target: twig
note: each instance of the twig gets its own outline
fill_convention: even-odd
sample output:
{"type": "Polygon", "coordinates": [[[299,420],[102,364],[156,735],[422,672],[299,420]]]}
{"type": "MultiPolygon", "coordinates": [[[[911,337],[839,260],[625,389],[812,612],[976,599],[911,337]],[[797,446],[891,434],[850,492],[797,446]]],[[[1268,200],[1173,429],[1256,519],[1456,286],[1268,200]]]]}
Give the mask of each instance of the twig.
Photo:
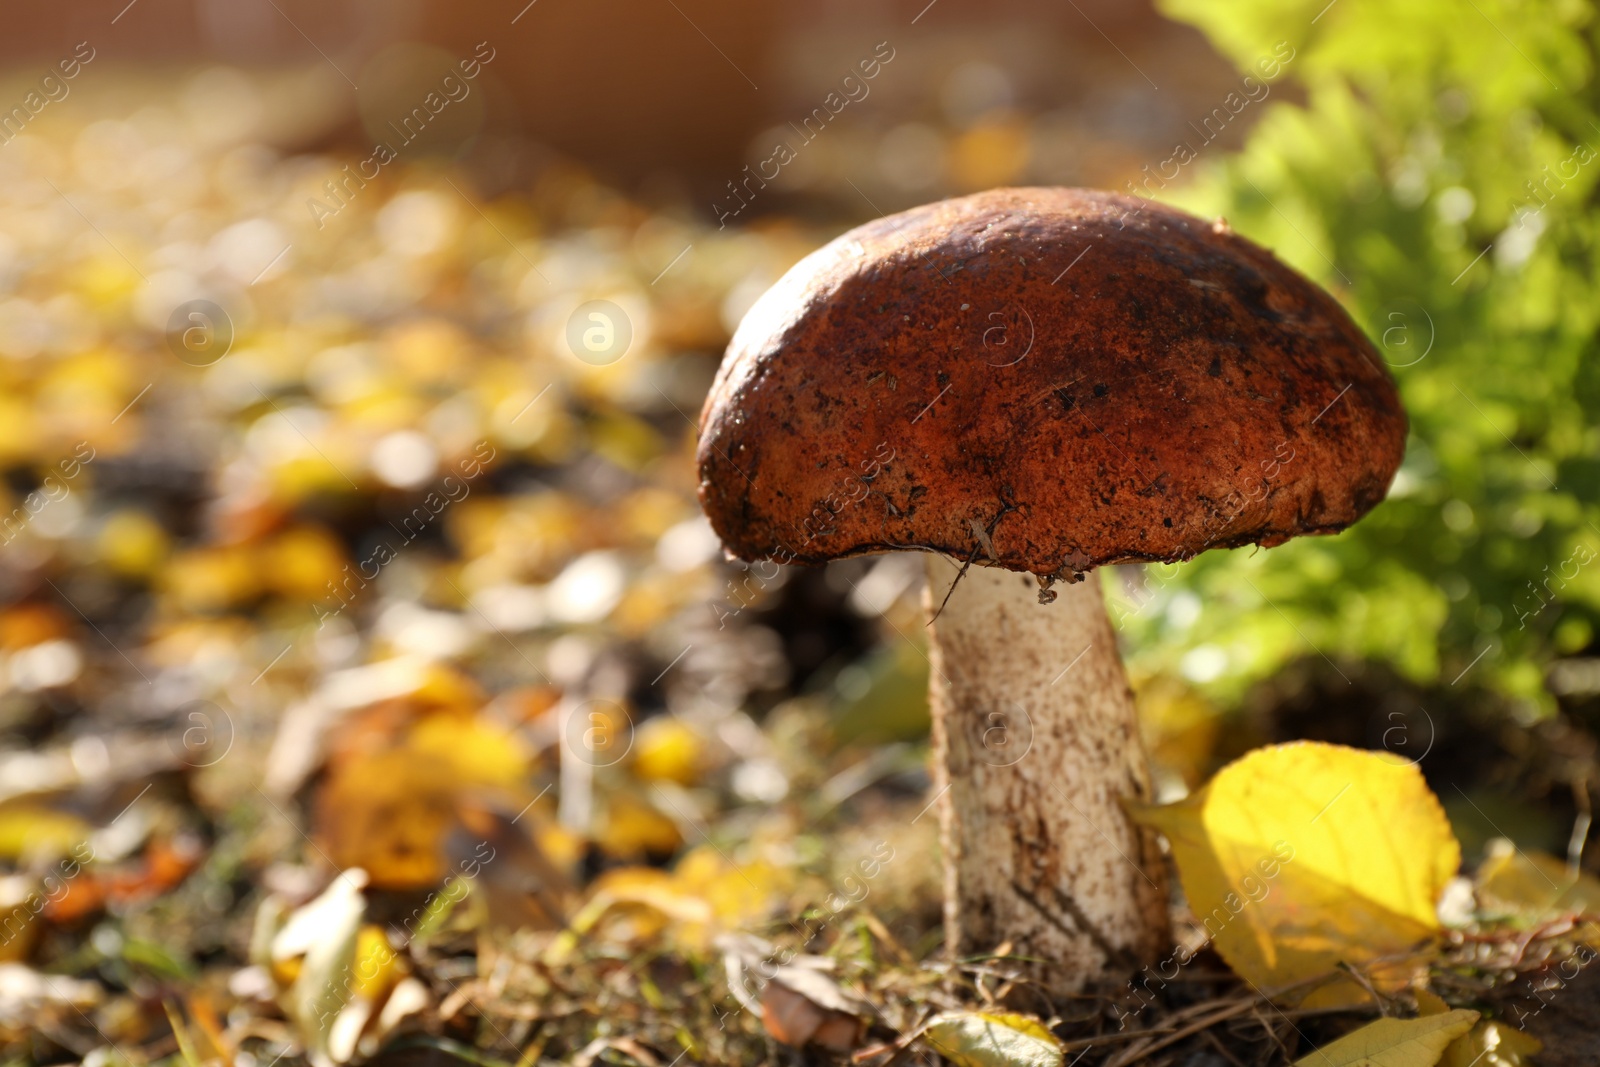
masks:
{"type": "Polygon", "coordinates": [[[1217,1052],[1236,1067],[1246,1067],[1243,1063],[1229,1051],[1226,1046],[1208,1029],[1202,1032],[1202,1036],[1208,1041],[1217,1052]]]}
{"type": "Polygon", "coordinates": [[[915,966],[916,961],[894,936],[884,923],[868,908],[861,906],[857,909],[861,921],[879,942],[883,944],[902,965],[910,967],[915,966]]]}
{"type": "Polygon", "coordinates": [[[1389,1000],[1378,992],[1367,977],[1352,965],[1345,961],[1340,961],[1336,966],[1351,980],[1360,986],[1373,1000],[1379,1007],[1381,1014],[1389,1016],[1389,1000]]]}
{"type": "MultiPolygon", "coordinates": [[[[1144,1046],[1128,1048],[1106,1062],[1102,1067],[1127,1067],[1185,1038],[1207,1030],[1218,1023],[1250,1013],[1271,1035],[1274,1042],[1283,1049],[1283,1042],[1266,1022],[1259,1009],[1262,1004],[1271,1004],[1273,999],[1289,992],[1306,987],[1315,988],[1327,982],[1330,976],[1323,975],[1306,979],[1269,991],[1255,991],[1231,998],[1219,998],[1189,1007],[1173,1014],[1171,1021],[1188,1018],[1213,1007],[1219,1009],[1174,1031],[1167,1027],[1167,1035],[1144,1046]]],[[[1157,1028],[1147,1031],[1134,1032],[1131,1036],[1152,1037],[1161,1032],[1157,1028]]],[[[1338,1012],[1347,1009],[1331,1009],[1338,1012]]]]}
{"type": "Polygon", "coordinates": [[[973,531],[980,534],[971,552],[952,583],[938,609],[927,622],[926,626],[931,627],[944,609],[959,582],[964,578],[980,549],[988,548],[989,559],[994,560],[995,556],[990,538],[1001,520],[1016,508],[1011,505],[1003,503],[1000,511],[991,522],[986,530],[981,531],[973,519],[973,531]]]}
{"type": "Polygon", "coordinates": [[[981,546],[975,544],[971,553],[961,568],[946,594],[939,607],[925,625],[931,627],[943,611],[959,582],[963,579],[974,560],[981,546]]]}
{"type": "Polygon", "coordinates": [[[1123,1067],[1139,1058],[1163,1049],[1183,1039],[1208,1029],[1215,1024],[1256,1008],[1255,998],[1239,1002],[1211,1015],[1198,1020],[1143,1048],[1126,1050],[1106,1063],[1105,1067],[1123,1067]]]}
{"type": "Polygon", "coordinates": [[[1252,1004],[1252,1016],[1261,1026],[1268,1035],[1274,1044],[1276,1044],[1286,1060],[1293,1061],[1294,1057],[1293,1053],[1279,1035],[1277,1031],[1261,1013],[1256,1005],[1252,1004]]]}
{"type": "Polygon", "coordinates": [[[1367,1005],[1348,1005],[1344,1006],[1289,1010],[1285,1011],[1280,1009],[1279,1013],[1283,1018],[1291,1020],[1302,1018],[1332,1015],[1359,1014],[1381,1014],[1380,1010],[1376,1004],[1367,1005]]]}
{"type": "MultiPolygon", "coordinates": [[[[1240,996],[1236,994],[1231,996],[1215,998],[1197,1003],[1171,1012],[1169,1020],[1173,1022],[1178,1022],[1188,1020],[1218,1008],[1236,1004],[1240,1002],[1240,996]]],[[[1245,994],[1250,997],[1256,994],[1245,994]]]]}
{"type": "Polygon", "coordinates": [[[1172,1032],[1170,1028],[1159,1027],[1143,1030],[1131,1030],[1062,1042],[1063,1051],[1070,1052],[1085,1048],[1090,1048],[1100,1044],[1120,1042],[1165,1035],[1172,1032]]]}

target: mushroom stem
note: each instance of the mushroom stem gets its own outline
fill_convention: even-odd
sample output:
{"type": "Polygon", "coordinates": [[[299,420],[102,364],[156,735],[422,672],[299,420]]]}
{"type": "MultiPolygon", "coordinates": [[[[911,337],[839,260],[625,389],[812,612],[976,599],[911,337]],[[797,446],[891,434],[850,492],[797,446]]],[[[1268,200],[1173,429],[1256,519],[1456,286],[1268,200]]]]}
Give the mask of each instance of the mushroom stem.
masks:
{"type": "MultiPolygon", "coordinates": [[[[1150,798],[1149,776],[1131,693],[1096,578],[1060,587],[1054,604],[1040,605],[1034,577],[997,568],[971,567],[932,626],[930,700],[944,864],[946,942],[953,953],[979,952],[1010,941],[1012,954],[1043,961],[1035,976],[1059,992],[1076,991],[1104,974],[1153,962],[1169,940],[1164,869],[1154,835],[1130,821],[1118,798],[1150,798]]],[[[926,603],[931,615],[957,571],[943,556],[929,555],[926,603]]]]}

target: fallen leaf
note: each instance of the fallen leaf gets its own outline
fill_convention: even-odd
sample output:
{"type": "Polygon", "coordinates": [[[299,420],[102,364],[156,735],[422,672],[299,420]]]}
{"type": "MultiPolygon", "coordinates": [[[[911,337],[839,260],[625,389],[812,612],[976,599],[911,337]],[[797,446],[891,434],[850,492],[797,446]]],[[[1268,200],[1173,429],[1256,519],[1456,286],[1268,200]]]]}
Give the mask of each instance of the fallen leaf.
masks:
{"type": "Polygon", "coordinates": [[[415,977],[406,977],[396,985],[385,1002],[374,1029],[370,1035],[378,1043],[405,1018],[423,1012],[432,1004],[432,997],[426,986],[415,977]]]}
{"type": "Polygon", "coordinates": [[[1480,1016],[1476,1011],[1458,1010],[1406,1020],[1391,1018],[1379,1019],[1297,1060],[1292,1067],[1432,1067],[1437,1064],[1449,1044],[1472,1028],[1480,1016]]]}
{"type": "Polygon", "coordinates": [[[278,534],[260,548],[260,563],[264,585],[285,598],[317,605],[329,599],[329,589],[338,585],[347,562],[344,551],[336,537],[325,528],[302,524],[278,534]]]}
{"type": "Polygon", "coordinates": [[[706,902],[710,907],[715,925],[726,930],[737,929],[767,916],[777,897],[789,883],[788,872],[764,860],[736,864],[729,861],[715,847],[708,844],[692,849],[681,858],[674,869],[674,877],[683,892],[706,902]]]}
{"type": "Polygon", "coordinates": [[[12,861],[41,858],[52,860],[67,853],[74,847],[89,839],[93,827],[78,816],[24,802],[0,807],[0,858],[12,861]]]}
{"type": "Polygon", "coordinates": [[[682,892],[669,872],[651,868],[620,868],[605,873],[594,881],[587,900],[573,917],[568,927],[553,939],[544,956],[547,965],[561,965],[568,961],[584,938],[604,924],[607,936],[615,941],[628,942],[653,937],[669,925],[682,936],[698,937],[709,925],[713,914],[706,902],[682,892]]]}
{"type": "Polygon", "coordinates": [[[709,903],[691,892],[686,892],[672,873],[653,868],[619,868],[604,874],[595,881],[589,904],[583,911],[588,914],[597,902],[605,901],[609,904],[640,904],[654,909],[673,922],[685,925],[703,925],[711,922],[713,916],[709,903]]]}
{"type": "Polygon", "coordinates": [[[768,1033],[777,1040],[796,1048],[811,1043],[838,1053],[852,1052],[858,1047],[864,1030],[863,1017],[865,1005],[846,991],[831,977],[815,966],[803,966],[797,962],[777,969],[761,992],[762,1022],[768,1033]]]}
{"type": "MultiPolygon", "coordinates": [[[[1480,1064],[1484,1067],[1530,1067],[1530,1058],[1541,1050],[1542,1044],[1538,1039],[1501,1021],[1484,1020],[1450,1043],[1439,1062],[1446,1067],[1473,1067],[1480,1064]]],[[[1426,1017],[1448,1014],[1451,1010],[1443,1000],[1424,988],[1416,993],[1419,1016],[1426,1017]]]]}
{"type": "Polygon", "coordinates": [[[84,870],[79,876],[63,883],[64,892],[54,899],[48,899],[42,914],[53,924],[59,926],[72,926],[100,912],[105,906],[108,894],[106,881],[91,870],[84,870]]]}
{"type": "MultiPolygon", "coordinates": [[[[448,872],[442,847],[450,831],[460,823],[462,805],[480,793],[504,798],[513,813],[523,807],[520,791],[533,761],[529,749],[517,734],[481,717],[475,709],[452,704],[429,710],[420,697],[376,706],[345,723],[334,744],[327,777],[316,797],[316,834],[319,845],[338,866],[366,869],[375,888],[424,889],[441,883],[448,872]]],[[[436,689],[449,689],[454,683],[443,674],[432,683],[436,689]]]]}
{"type": "Polygon", "coordinates": [[[113,902],[124,904],[148,899],[167,893],[182,883],[199,864],[204,855],[199,841],[191,836],[181,835],[173,837],[159,837],[151,840],[138,864],[109,876],[105,881],[105,896],[113,902]]]}
{"type": "Polygon", "coordinates": [[[920,1035],[933,1050],[959,1067],[1061,1067],[1064,1059],[1061,1043],[1037,1018],[1013,1013],[985,1013],[956,1011],[943,1013],[931,1019],[920,1035]]]}
{"type": "Polygon", "coordinates": [[[1419,1016],[1428,1016],[1448,1013],[1451,1010],[1446,1002],[1441,998],[1427,989],[1419,989],[1415,994],[1419,1016]]]}
{"type": "Polygon", "coordinates": [[[177,609],[187,613],[202,614],[226,611],[244,606],[259,595],[264,575],[251,547],[241,545],[225,545],[185,549],[173,555],[162,576],[162,588],[177,609]]]}
{"type": "Polygon", "coordinates": [[[1200,785],[1212,760],[1221,731],[1221,716],[1203,696],[1176,677],[1161,673],[1135,686],[1141,735],[1152,764],[1157,771],[1175,777],[1190,789],[1200,785]]]}
{"type": "Polygon", "coordinates": [[[13,1026],[35,1028],[47,1019],[70,1014],[82,1018],[81,1012],[93,1009],[104,997],[104,991],[97,982],[41,972],[19,963],[0,963],[0,1032],[13,1026]]]}
{"type": "Polygon", "coordinates": [[[631,760],[635,776],[643,781],[670,781],[687,787],[695,784],[706,761],[705,751],[706,743],[698,731],[676,716],[662,715],[645,720],[636,731],[631,760]]]}
{"type": "Polygon", "coordinates": [[[405,960],[391,945],[383,926],[364,923],[359,930],[352,968],[353,992],[375,1001],[381,1000],[407,971],[405,960]]]}
{"type": "Polygon", "coordinates": [[[170,548],[170,538],[164,527],[146,511],[134,508],[125,508],[112,513],[106,520],[96,541],[97,556],[111,570],[121,577],[144,582],[157,573],[170,548]]]}
{"type": "Polygon", "coordinates": [[[624,792],[616,791],[607,798],[599,826],[594,835],[596,844],[610,856],[628,860],[640,860],[650,856],[669,857],[683,845],[683,839],[676,823],[647,802],[624,792]]]}
{"type": "Polygon", "coordinates": [[[1450,1044],[1440,1062],[1446,1067],[1530,1067],[1534,1062],[1533,1058],[1543,1047],[1542,1042],[1504,1022],[1498,1021],[1483,1021],[1450,1044]]]}
{"type": "Polygon", "coordinates": [[[1600,916],[1600,879],[1586,872],[1575,872],[1563,861],[1544,853],[1521,850],[1506,838],[1496,838],[1489,843],[1485,860],[1479,867],[1475,880],[1475,889],[1481,904],[1488,908],[1516,913],[1530,920],[1555,914],[1600,916]]]}
{"type": "Polygon", "coordinates": [[[0,649],[13,652],[40,644],[50,640],[69,637],[73,634],[71,623],[62,610],[45,603],[22,603],[0,610],[0,649]]]}
{"type": "MultiPolygon", "coordinates": [[[[357,964],[362,938],[366,875],[360,870],[348,870],[336,877],[321,895],[290,914],[271,896],[263,903],[255,938],[257,952],[264,949],[279,980],[290,979],[280,993],[280,1007],[294,1024],[313,1067],[325,1067],[339,1060],[329,1051],[335,1025],[357,994],[357,964]]],[[[369,951],[376,946],[370,934],[366,944],[369,951]]],[[[365,1000],[356,1009],[366,1010],[365,1000]]]]}
{"type": "MultiPolygon", "coordinates": [[[[1341,963],[1360,968],[1377,988],[1392,992],[1404,988],[1415,974],[1419,953],[1433,941],[1439,928],[1435,905],[1460,863],[1460,850],[1443,811],[1416,767],[1394,756],[1321,743],[1299,742],[1255,750],[1221,770],[1205,788],[1172,805],[1129,805],[1135,819],[1162,831],[1170,842],[1189,904],[1220,954],[1239,975],[1260,989],[1284,989],[1337,973],[1341,963]]],[[[1349,978],[1335,977],[1300,998],[1308,1008],[1346,1005],[1369,1000],[1367,992],[1349,978]]]]}
{"type": "Polygon", "coordinates": [[[39,938],[41,924],[34,913],[44,911],[49,902],[40,883],[27,875],[0,875],[0,963],[23,962],[29,958],[39,938]]]}
{"type": "Polygon", "coordinates": [[[700,847],[687,853],[672,872],[647,867],[621,868],[606,872],[594,881],[587,900],[545,953],[545,961],[552,965],[567,961],[582,937],[604,924],[608,938],[626,942],[649,938],[670,925],[673,939],[694,951],[705,950],[718,931],[735,930],[766,915],[788,880],[783,871],[763,861],[737,865],[726,860],[713,847],[700,847]]]}
{"type": "MultiPolygon", "coordinates": [[[[489,930],[525,929],[554,930],[564,926],[575,902],[576,890],[567,872],[572,869],[554,861],[543,846],[544,841],[560,843],[560,828],[546,821],[541,808],[531,804],[518,811],[499,806],[481,797],[463,797],[456,806],[460,824],[445,838],[443,850],[454,871],[471,882],[472,892],[479,897],[485,909],[480,917],[489,930]]],[[[434,910],[442,922],[444,904],[434,910]]]]}

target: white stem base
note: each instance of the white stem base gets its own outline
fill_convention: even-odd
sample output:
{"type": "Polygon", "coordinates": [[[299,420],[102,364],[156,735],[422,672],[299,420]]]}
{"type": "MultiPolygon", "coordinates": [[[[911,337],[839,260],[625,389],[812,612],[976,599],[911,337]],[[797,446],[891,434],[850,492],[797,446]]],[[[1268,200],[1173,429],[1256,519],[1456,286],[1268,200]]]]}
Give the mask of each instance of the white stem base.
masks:
{"type": "MultiPolygon", "coordinates": [[[[931,631],[931,701],[935,772],[945,859],[945,916],[948,948],[956,953],[982,952],[1009,940],[1012,954],[1048,961],[1033,972],[1051,988],[1065,993],[1155,959],[1169,939],[1164,870],[1155,836],[1132,823],[1119,804],[1119,797],[1148,799],[1151,787],[1135,711],[1097,578],[1055,587],[1059,597],[1051,605],[1038,604],[1038,583],[1029,575],[973,565],[955,589],[931,631]]],[[[932,612],[949,589],[958,569],[942,556],[929,555],[927,601],[932,612]]]]}

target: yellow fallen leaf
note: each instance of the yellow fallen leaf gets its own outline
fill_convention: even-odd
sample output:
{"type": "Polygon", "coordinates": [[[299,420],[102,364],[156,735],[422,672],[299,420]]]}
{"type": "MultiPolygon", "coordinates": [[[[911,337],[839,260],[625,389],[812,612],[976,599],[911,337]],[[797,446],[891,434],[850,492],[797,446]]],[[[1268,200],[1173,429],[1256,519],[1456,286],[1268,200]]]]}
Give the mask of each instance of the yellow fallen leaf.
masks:
{"type": "Polygon", "coordinates": [[[676,823],[645,802],[626,793],[617,792],[608,799],[600,826],[595,835],[597,844],[610,856],[633,860],[641,859],[652,853],[661,856],[670,856],[682,845],[683,839],[676,823]]]}
{"type": "MultiPolygon", "coordinates": [[[[1528,1067],[1532,1057],[1542,1049],[1542,1041],[1503,1022],[1482,1020],[1468,1032],[1457,1038],[1446,1048],[1440,1062],[1445,1067],[1528,1067]]],[[[1416,993],[1419,1015],[1424,1017],[1446,1014],[1452,1011],[1443,1000],[1424,988],[1416,993]]]]}
{"type": "Polygon", "coordinates": [[[1427,989],[1419,989],[1415,994],[1419,1016],[1428,1016],[1448,1013],[1451,1010],[1446,1002],[1441,998],[1427,989]]]}
{"type": "Polygon", "coordinates": [[[597,879],[594,899],[605,897],[620,903],[641,904],[655,909],[680,927],[707,926],[714,922],[715,915],[710,903],[699,894],[694,886],[686,886],[675,873],[651,868],[620,868],[597,879]]]}
{"type": "Polygon", "coordinates": [[[653,868],[620,868],[604,873],[592,886],[588,900],[546,950],[544,961],[550,965],[561,965],[569,960],[581,941],[606,922],[608,937],[622,941],[652,938],[670,925],[677,935],[695,941],[703,940],[713,917],[711,907],[703,900],[682,891],[671,873],[653,868]]]}
{"type": "Polygon", "coordinates": [[[150,578],[164,561],[170,548],[170,538],[164,527],[146,511],[126,507],[109,516],[96,540],[96,553],[106,566],[120,576],[141,581],[150,578]]]}
{"type": "Polygon", "coordinates": [[[985,1013],[956,1011],[942,1013],[931,1020],[921,1034],[924,1041],[942,1057],[959,1067],[1060,1067],[1064,1060],[1061,1042],[1037,1019],[1026,1015],[1011,1013],[985,1013]]]}
{"type": "Polygon", "coordinates": [[[594,419],[591,425],[591,450],[626,470],[637,471],[661,453],[663,444],[659,435],[648,423],[620,412],[613,411],[594,419]]]}
{"type": "Polygon", "coordinates": [[[434,760],[461,773],[463,783],[488,785],[511,789],[523,782],[533,761],[533,754],[521,737],[497,723],[478,717],[463,718],[446,713],[424,716],[413,726],[406,745],[421,758],[434,760]]]}
{"type": "Polygon", "coordinates": [[[340,867],[361,867],[369,872],[374,886],[393,889],[420,889],[438,884],[449,871],[441,845],[460,820],[463,802],[479,796],[501,797],[513,813],[522,807],[520,788],[532,764],[533,754],[517,734],[467,709],[447,708],[416,713],[413,702],[373,709],[366,717],[351,719],[335,743],[327,775],[317,791],[314,807],[317,845],[340,867]]]}
{"type": "Polygon", "coordinates": [[[544,960],[553,965],[565,962],[576,949],[579,937],[604,924],[608,938],[629,941],[651,938],[670,925],[673,939],[693,952],[704,951],[718,931],[735,930],[767,916],[788,880],[784,871],[764,861],[733,865],[712,848],[704,846],[687,852],[672,872],[647,867],[621,868],[607,872],[593,882],[588,899],[547,951],[544,960]]]}
{"type": "Polygon", "coordinates": [[[390,944],[384,927],[371,923],[362,925],[358,933],[352,972],[354,993],[372,1000],[380,1000],[406,972],[405,958],[395,951],[390,944]]]}
{"type": "Polygon", "coordinates": [[[43,924],[35,919],[34,906],[43,907],[42,884],[24,875],[0,876],[0,964],[27,962],[37,944],[43,924]]]}
{"type": "MultiPolygon", "coordinates": [[[[477,681],[462,671],[443,663],[433,662],[423,667],[417,688],[412,692],[413,698],[423,704],[463,712],[482,708],[487,702],[487,695],[477,681]]],[[[510,759],[522,758],[512,755],[510,759]]]]}
{"type": "Polygon", "coordinates": [[[713,920],[712,910],[706,901],[684,890],[670,872],[649,868],[620,868],[598,878],[592,900],[606,899],[617,903],[640,904],[652,907],[675,922],[686,925],[707,924],[713,920]]]}
{"type": "Polygon", "coordinates": [[[244,605],[260,594],[263,575],[254,553],[247,545],[201,547],[182,550],[171,557],[163,577],[164,590],[181,611],[199,614],[221,612],[244,605]]]}
{"type": "Polygon", "coordinates": [[[1480,901],[1489,907],[1518,913],[1531,920],[1554,913],[1600,916],[1600,879],[1585,872],[1573,872],[1565,862],[1547,854],[1520,850],[1510,840],[1498,838],[1489,843],[1487,856],[1477,872],[1475,886],[1480,901]]]}
{"type": "Polygon", "coordinates": [[[1189,903],[1221,955],[1239,975],[1260,989],[1276,990],[1335,975],[1301,999],[1307,1007],[1357,1004],[1369,998],[1358,984],[1337,974],[1340,963],[1356,966],[1380,989],[1399,991],[1415,973],[1418,952],[1430,945],[1440,927],[1434,907],[1460,863],[1460,849],[1442,809],[1415,766],[1394,756],[1321,743],[1301,742],[1258,749],[1226,767],[1203,789],[1171,806],[1130,805],[1133,817],[1168,836],[1189,903]]]}
{"type": "Polygon", "coordinates": [[[1531,1067],[1533,1058],[1544,1047],[1538,1039],[1504,1022],[1496,1021],[1485,1021],[1477,1024],[1472,1030],[1453,1041],[1447,1048],[1440,1062],[1445,1067],[1531,1067]]]}
{"type": "Polygon", "coordinates": [[[262,547],[260,555],[263,584],[283,596],[292,600],[318,604],[333,600],[337,594],[333,590],[345,577],[346,555],[337,538],[325,528],[307,524],[291,528],[275,536],[262,547]]]}
{"type": "Polygon", "coordinates": [[[342,472],[354,465],[347,455],[338,460],[328,458],[328,448],[324,445],[314,445],[315,451],[277,458],[264,470],[275,502],[287,508],[297,507],[301,502],[318,495],[334,496],[350,493],[350,483],[342,472]]]}
{"type": "Polygon", "coordinates": [[[0,399],[0,462],[8,466],[18,466],[32,459],[40,434],[39,424],[47,421],[31,408],[30,398],[7,396],[0,399]]]}
{"type": "Polygon", "coordinates": [[[734,930],[767,917],[776,901],[790,883],[788,872],[764,860],[737,864],[729,862],[713,846],[703,845],[689,851],[677,863],[674,873],[675,880],[683,891],[709,904],[716,925],[723,929],[734,930]]]}
{"type": "Polygon", "coordinates": [[[52,861],[87,841],[94,828],[76,815],[39,806],[26,799],[16,803],[0,806],[0,858],[12,861],[43,857],[52,861]]]}
{"type": "Polygon", "coordinates": [[[446,383],[458,378],[466,367],[470,367],[473,350],[472,340],[460,327],[443,318],[420,318],[402,323],[389,331],[384,338],[388,358],[385,364],[398,370],[413,382],[428,384],[446,383]]]}
{"type": "Polygon", "coordinates": [[[1439,1062],[1446,1047],[1453,1041],[1470,1030],[1479,1017],[1478,1012],[1463,1009],[1407,1020],[1389,1018],[1379,1019],[1297,1060],[1292,1067],[1432,1067],[1439,1062]]]}
{"type": "Polygon", "coordinates": [[[640,639],[680,610],[694,595],[699,583],[698,576],[647,572],[630,580],[609,620],[620,634],[631,639],[640,639]]]}
{"type": "Polygon", "coordinates": [[[630,544],[643,548],[651,548],[670,527],[690,517],[692,513],[686,509],[684,498],[679,492],[652,485],[636,489],[618,502],[615,509],[617,526],[621,534],[630,544]]]}
{"type": "Polygon", "coordinates": [[[644,781],[669,781],[685,786],[695,785],[704,761],[705,740],[698,731],[676,716],[662,715],[645,720],[637,729],[631,757],[635,776],[644,781]]]}
{"type": "Polygon", "coordinates": [[[1221,731],[1221,718],[1217,710],[1200,694],[1175,677],[1163,674],[1149,678],[1136,686],[1136,698],[1142,739],[1156,772],[1179,778],[1190,789],[1200,785],[1211,762],[1221,731]]]}
{"type": "Polygon", "coordinates": [[[446,869],[440,853],[440,843],[456,820],[455,783],[409,749],[374,753],[344,764],[323,784],[316,797],[315,819],[317,845],[342,867],[359,866],[372,872],[377,886],[395,889],[424,889],[441,881],[446,869]]]}

